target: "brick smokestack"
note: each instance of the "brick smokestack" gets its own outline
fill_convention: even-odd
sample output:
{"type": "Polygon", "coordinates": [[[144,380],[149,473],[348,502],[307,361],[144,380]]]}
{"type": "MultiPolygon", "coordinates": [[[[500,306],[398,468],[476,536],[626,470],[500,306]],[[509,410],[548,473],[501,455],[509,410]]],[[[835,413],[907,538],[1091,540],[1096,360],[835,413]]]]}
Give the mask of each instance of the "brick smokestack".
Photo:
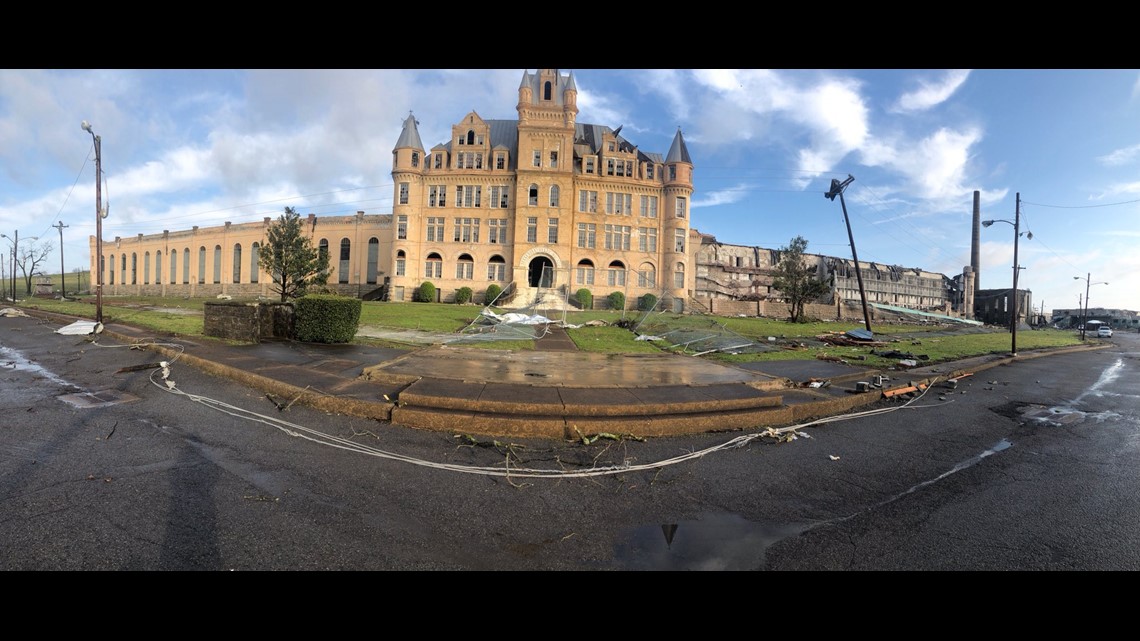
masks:
{"type": "Polygon", "coordinates": [[[980,228],[981,224],[980,213],[980,191],[976,190],[973,193],[972,239],[971,250],[971,264],[973,275],[974,287],[973,289],[975,300],[980,290],[980,228]]]}

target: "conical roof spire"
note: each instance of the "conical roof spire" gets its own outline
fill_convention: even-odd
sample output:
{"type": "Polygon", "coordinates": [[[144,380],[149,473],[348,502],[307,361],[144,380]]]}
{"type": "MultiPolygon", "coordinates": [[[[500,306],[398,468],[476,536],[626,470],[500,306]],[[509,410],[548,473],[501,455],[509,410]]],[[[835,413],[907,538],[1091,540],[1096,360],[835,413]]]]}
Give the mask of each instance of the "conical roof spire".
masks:
{"type": "Polygon", "coordinates": [[[684,142],[680,127],[678,126],[677,132],[671,146],[666,158],[666,163],[671,163],[682,162],[692,164],[687,148],[684,142]]]}
{"type": "Polygon", "coordinates": [[[404,121],[402,131],[396,144],[396,148],[410,148],[423,151],[423,145],[417,129],[418,122],[414,117],[411,111],[409,111],[409,117],[404,121]]]}

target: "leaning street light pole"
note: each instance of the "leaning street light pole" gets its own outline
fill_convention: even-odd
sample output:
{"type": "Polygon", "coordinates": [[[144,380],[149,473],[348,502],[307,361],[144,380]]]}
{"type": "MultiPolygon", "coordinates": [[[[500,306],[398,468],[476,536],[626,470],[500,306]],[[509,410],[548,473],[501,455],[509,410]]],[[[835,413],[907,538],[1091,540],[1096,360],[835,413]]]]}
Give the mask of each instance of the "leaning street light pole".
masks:
{"type": "Polygon", "coordinates": [[[101,136],[95,135],[89,122],[84,119],[81,124],[82,129],[91,134],[94,143],[96,175],[96,258],[95,262],[96,278],[96,322],[101,325],[103,321],[102,302],[103,266],[101,221],[105,216],[101,201],[101,136]]]}
{"type": "MultiPolygon", "coordinates": [[[[1015,220],[1011,221],[1003,219],[997,219],[982,221],[982,226],[989,227],[995,222],[1002,222],[1013,225],[1015,231],[1013,267],[1013,288],[1012,292],[1013,302],[1010,324],[1011,338],[1011,356],[1017,356],[1016,341],[1017,327],[1019,323],[1019,309],[1018,276],[1021,268],[1018,263],[1018,251],[1019,239],[1022,234],[1019,229],[1020,223],[1020,194],[1016,193],[1015,220]]],[[[1025,232],[1027,239],[1031,240],[1033,236],[1032,232],[1025,232]]]]}
{"type": "Polygon", "coordinates": [[[865,325],[868,333],[872,333],[861,271],[851,228],[843,196],[843,191],[855,179],[849,174],[847,179],[841,182],[837,179],[832,179],[830,190],[824,194],[826,198],[833,201],[836,195],[840,197],[842,209],[851,247],[860,294],[865,325]]]}
{"type": "Polygon", "coordinates": [[[69,226],[64,224],[59,220],[56,225],[51,225],[59,230],[60,236],[61,276],[61,298],[66,301],[66,273],[64,269],[63,238],[63,229],[69,226]]]}

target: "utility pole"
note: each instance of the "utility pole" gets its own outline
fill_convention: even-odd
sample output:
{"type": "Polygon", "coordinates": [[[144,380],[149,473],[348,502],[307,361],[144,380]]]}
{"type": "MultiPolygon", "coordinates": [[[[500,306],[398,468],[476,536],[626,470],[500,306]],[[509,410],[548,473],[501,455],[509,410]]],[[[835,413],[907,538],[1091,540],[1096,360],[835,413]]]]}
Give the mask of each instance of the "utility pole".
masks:
{"type": "Polygon", "coordinates": [[[843,196],[843,191],[855,179],[849,174],[848,178],[841,182],[837,179],[832,179],[830,190],[823,195],[833,201],[836,195],[840,197],[845,223],[851,246],[860,293],[865,326],[869,335],[868,339],[872,338],[873,334],[870,323],[861,271],[851,228],[843,196]]]}
{"type": "MultiPolygon", "coordinates": [[[[63,228],[69,227],[60,221],[55,225],[51,226],[58,228],[60,235],[61,274],[61,298],[66,300],[66,273],[64,269],[63,238],[63,228]]],[[[77,291],[78,289],[78,282],[77,284],[77,291]]]]}
{"type": "Polygon", "coordinates": [[[1020,193],[1017,191],[1016,198],[1014,230],[1015,232],[1013,276],[1013,301],[1011,327],[1011,356],[1017,356],[1016,342],[1017,328],[1019,322],[1018,301],[1019,303],[1018,284],[1018,279],[1020,268],[1018,264],[1018,243],[1020,235],[1019,229],[1020,217],[1020,193]]]}

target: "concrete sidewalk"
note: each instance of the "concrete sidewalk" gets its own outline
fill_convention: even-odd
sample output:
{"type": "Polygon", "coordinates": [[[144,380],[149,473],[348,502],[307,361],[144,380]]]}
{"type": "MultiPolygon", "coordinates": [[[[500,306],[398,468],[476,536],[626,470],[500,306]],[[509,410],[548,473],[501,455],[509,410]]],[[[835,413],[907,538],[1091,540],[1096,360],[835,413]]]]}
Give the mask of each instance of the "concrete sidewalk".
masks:
{"type": "MultiPolygon", "coordinates": [[[[411,349],[388,349],[356,344],[313,344],[293,342],[234,344],[205,339],[163,338],[133,326],[110,323],[96,339],[145,344],[178,367],[182,363],[263,391],[282,406],[299,403],[335,413],[388,421],[401,426],[485,435],[571,439],[598,433],[662,436],[783,426],[842,413],[883,400],[885,395],[909,399],[903,390],[981,371],[1014,360],[1007,356],[987,356],[902,371],[886,371],[820,360],[765,361],[734,366],[676,354],[607,355],[565,350],[511,351],[442,345],[411,349]],[[890,377],[879,387],[868,387],[878,376],[890,377]]],[[[78,318],[25,308],[23,312],[68,325],[78,318]]],[[[1096,347],[1083,347],[1022,353],[1015,360],[1096,347]]]]}

